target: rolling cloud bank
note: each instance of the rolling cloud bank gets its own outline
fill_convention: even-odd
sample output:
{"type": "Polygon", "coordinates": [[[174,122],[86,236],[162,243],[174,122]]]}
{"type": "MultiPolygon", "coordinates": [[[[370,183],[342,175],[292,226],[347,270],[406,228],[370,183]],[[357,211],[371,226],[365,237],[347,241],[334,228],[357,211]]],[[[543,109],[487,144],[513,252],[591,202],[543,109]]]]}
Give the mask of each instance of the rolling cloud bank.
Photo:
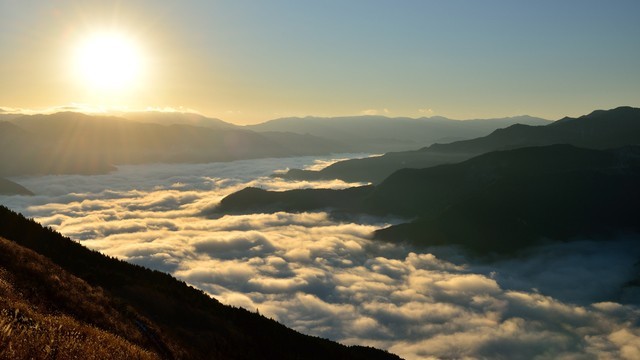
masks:
{"type": "Polygon", "coordinates": [[[351,221],[337,221],[324,212],[239,215],[210,219],[201,215],[218,203],[223,196],[248,186],[277,190],[313,187],[342,188],[357,185],[340,181],[290,181],[268,176],[277,169],[327,166],[332,158],[302,158],[249,160],[226,163],[124,166],[109,175],[83,176],[77,175],[11,178],[34,192],[36,196],[2,196],[0,202],[101,252],[171,274],[203,290],[225,303],[255,310],[301,332],[326,337],[348,344],[370,345],[386,349],[408,359],[439,358],[551,358],[586,359],[602,357],[640,359],[640,292],[626,284],[637,276],[640,251],[624,238],[606,244],[584,241],[535,248],[521,258],[487,264],[468,261],[452,249],[416,249],[405,246],[371,241],[371,232],[397,220],[364,218],[351,221]]]}

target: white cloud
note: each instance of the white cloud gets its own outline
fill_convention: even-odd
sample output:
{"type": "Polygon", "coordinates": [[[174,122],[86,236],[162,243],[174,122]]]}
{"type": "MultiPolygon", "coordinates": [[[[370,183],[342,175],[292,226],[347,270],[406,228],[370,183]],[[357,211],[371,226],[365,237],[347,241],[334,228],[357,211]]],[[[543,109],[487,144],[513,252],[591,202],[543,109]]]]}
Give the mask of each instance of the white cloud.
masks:
{"type": "Polygon", "coordinates": [[[608,335],[608,340],[610,341],[618,347],[621,358],[631,360],[640,358],[640,332],[627,329],[620,329],[608,335]]]}
{"type": "MultiPolygon", "coordinates": [[[[371,155],[365,154],[361,154],[364,156],[352,156],[348,158],[321,159],[316,160],[310,165],[305,166],[303,169],[306,170],[315,171],[319,171],[335,163],[349,159],[358,158],[368,157],[371,155]]],[[[288,170],[290,169],[285,169],[288,170]]],[[[282,171],[285,172],[287,171],[282,171]]]]}
{"type": "Polygon", "coordinates": [[[335,222],[325,213],[284,213],[231,216],[209,219],[201,216],[203,210],[215,205],[224,195],[250,185],[279,190],[321,186],[344,187],[350,184],[334,182],[290,182],[268,177],[273,169],[314,164],[315,158],[267,159],[217,164],[129,166],[112,174],[88,177],[78,176],[26,177],[19,180],[39,195],[32,197],[1,197],[2,202],[104,253],[170,273],[211,294],[223,302],[262,313],[298,330],[348,343],[383,347],[408,359],[449,358],[637,358],[640,336],[638,307],[612,301],[623,283],[631,278],[640,252],[632,242],[621,239],[605,244],[587,241],[550,246],[532,251],[522,258],[489,264],[454,263],[428,252],[370,240],[372,231],[386,224],[388,220],[362,217],[356,221],[335,222]]]}
{"type": "Polygon", "coordinates": [[[388,108],[384,108],[382,109],[366,109],[361,111],[361,115],[366,115],[370,116],[377,115],[388,115],[390,114],[390,110],[388,108]]]}

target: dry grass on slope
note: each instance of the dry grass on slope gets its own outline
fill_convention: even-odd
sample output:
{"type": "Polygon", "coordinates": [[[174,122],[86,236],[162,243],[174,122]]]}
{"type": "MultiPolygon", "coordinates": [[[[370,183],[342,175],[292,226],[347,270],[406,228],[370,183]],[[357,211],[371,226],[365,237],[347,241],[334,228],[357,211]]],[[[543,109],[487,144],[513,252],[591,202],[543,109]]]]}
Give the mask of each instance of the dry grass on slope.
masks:
{"type": "Polygon", "coordinates": [[[81,280],[69,274],[43,257],[10,241],[0,238],[0,359],[160,359],[149,337],[142,333],[140,319],[133,314],[128,318],[115,309],[110,299],[99,289],[93,288],[81,280]]]}

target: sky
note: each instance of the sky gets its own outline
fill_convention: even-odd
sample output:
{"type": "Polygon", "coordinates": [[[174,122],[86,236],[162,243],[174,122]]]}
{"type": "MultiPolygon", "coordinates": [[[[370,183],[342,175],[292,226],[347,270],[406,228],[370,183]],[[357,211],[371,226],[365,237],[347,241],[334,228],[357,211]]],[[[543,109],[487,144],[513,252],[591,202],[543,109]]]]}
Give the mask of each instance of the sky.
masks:
{"type": "Polygon", "coordinates": [[[393,0],[258,1],[185,1],[163,0],[109,1],[72,1],[0,0],[0,109],[46,109],[65,105],[101,109],[173,109],[196,112],[241,124],[255,123],[278,117],[297,116],[335,116],[373,114],[415,117],[437,115],[460,119],[501,117],[527,114],[554,120],[624,105],[640,106],[640,23],[637,19],[640,3],[635,0],[596,1],[592,0],[538,1],[502,0],[471,1],[393,0]],[[99,32],[124,36],[135,54],[136,70],[125,86],[100,88],[88,78],[116,79],[123,71],[109,72],[94,66],[90,75],[79,75],[78,50],[99,32]]]}
{"type": "Polygon", "coordinates": [[[38,195],[32,196],[0,196],[0,202],[92,248],[127,261],[169,273],[206,292],[222,302],[256,311],[306,334],[319,336],[349,344],[367,345],[389,350],[408,360],[465,358],[634,359],[640,358],[640,316],[638,287],[621,287],[637,275],[638,239],[610,239],[605,247],[594,241],[576,241],[533,248],[516,258],[486,263],[466,258],[452,249],[413,248],[408,245],[373,241],[371,232],[400,220],[363,217],[351,220],[336,220],[324,212],[207,216],[222,197],[249,185],[275,191],[299,188],[343,188],[356,185],[339,181],[308,182],[290,181],[269,176],[275,169],[327,166],[337,158],[301,158],[247,160],[223,163],[126,165],[109,174],[90,176],[77,175],[27,176],[15,179],[38,195]]]}

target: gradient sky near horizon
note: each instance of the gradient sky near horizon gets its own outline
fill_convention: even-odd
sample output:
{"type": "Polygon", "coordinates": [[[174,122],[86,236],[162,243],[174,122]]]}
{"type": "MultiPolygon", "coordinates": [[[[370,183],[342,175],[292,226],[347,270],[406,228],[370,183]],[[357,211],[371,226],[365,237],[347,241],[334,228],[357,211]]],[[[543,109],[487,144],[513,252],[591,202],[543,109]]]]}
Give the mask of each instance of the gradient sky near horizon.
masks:
{"type": "Polygon", "coordinates": [[[253,123],[283,116],[329,116],[371,114],[414,117],[438,115],[461,119],[497,117],[526,114],[555,119],[623,105],[640,106],[640,2],[636,0],[597,1],[593,0],[537,1],[490,0],[485,1],[373,0],[175,1],[171,0],[103,1],[70,1],[0,0],[0,108],[39,109],[76,104],[91,107],[132,109],[159,108],[189,109],[235,123],[253,123]],[[102,31],[118,32],[132,39],[143,60],[143,70],[127,90],[89,91],[74,75],[73,55],[85,35],[102,31]]]}

